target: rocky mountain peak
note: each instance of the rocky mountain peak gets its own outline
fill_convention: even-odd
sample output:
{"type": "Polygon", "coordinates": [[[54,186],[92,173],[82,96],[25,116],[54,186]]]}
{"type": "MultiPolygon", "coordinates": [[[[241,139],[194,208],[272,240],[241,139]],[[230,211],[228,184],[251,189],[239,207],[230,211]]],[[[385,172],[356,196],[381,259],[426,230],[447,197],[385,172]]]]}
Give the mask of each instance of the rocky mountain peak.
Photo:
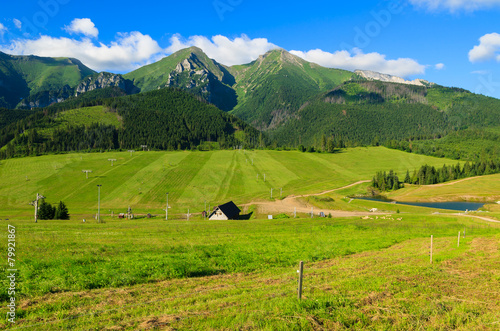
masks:
{"type": "Polygon", "coordinates": [[[431,86],[435,84],[422,79],[416,79],[412,81],[406,80],[400,77],[376,72],[367,70],[355,70],[355,74],[359,75],[361,77],[371,81],[376,80],[384,82],[388,82],[420,86],[431,86]]]}
{"type": "Polygon", "coordinates": [[[101,72],[101,73],[87,77],[81,81],[79,85],[75,89],[75,95],[76,97],[84,93],[97,89],[101,89],[109,87],[117,87],[130,94],[133,93],[138,93],[137,89],[130,80],[124,78],[122,75],[109,73],[105,72],[101,72]]]}

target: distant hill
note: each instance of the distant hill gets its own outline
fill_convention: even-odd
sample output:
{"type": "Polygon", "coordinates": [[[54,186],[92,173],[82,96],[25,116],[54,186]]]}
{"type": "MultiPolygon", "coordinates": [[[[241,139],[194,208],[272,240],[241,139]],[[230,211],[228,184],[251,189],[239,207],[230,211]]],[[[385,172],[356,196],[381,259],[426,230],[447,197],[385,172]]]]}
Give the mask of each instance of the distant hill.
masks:
{"type": "MultiPolygon", "coordinates": [[[[227,148],[240,145],[251,147],[259,141],[259,132],[238,118],[215,107],[182,90],[173,88],[166,88],[159,90],[132,95],[84,101],[77,106],[77,99],[64,102],[34,113],[22,119],[7,125],[0,130],[0,158],[75,151],[98,151],[128,149],[140,149],[143,144],[149,149],[168,150],[193,149],[204,144],[208,147],[227,148]],[[85,105],[94,107],[81,108],[85,105]]],[[[103,89],[90,92],[111,91],[115,90],[103,89]]]]}
{"type": "MultiPolygon", "coordinates": [[[[0,107],[13,107],[29,110],[52,105],[50,109],[67,110],[69,104],[74,109],[101,105],[97,100],[173,88],[181,89],[248,123],[275,141],[275,145],[285,145],[296,147],[301,144],[323,149],[328,141],[335,147],[384,144],[409,151],[416,149],[432,155],[471,155],[472,147],[458,153],[453,153],[450,140],[442,144],[447,150],[432,147],[443,137],[458,132],[458,136],[471,138],[471,134],[459,134],[467,129],[473,132],[500,127],[500,100],[475,94],[462,89],[445,87],[419,79],[410,82],[399,77],[368,71],[349,71],[327,68],[306,61],[282,49],[271,50],[251,63],[227,67],[211,59],[199,48],[191,47],[179,51],[156,62],[123,75],[103,72],[96,73],[82,65],[78,60],[61,58],[17,57],[0,53],[0,107]],[[423,145],[415,142],[433,140],[423,145]]],[[[29,112],[4,112],[0,119],[0,128],[29,115],[29,112]]],[[[484,147],[488,152],[496,142],[496,138],[484,147]]],[[[149,98],[155,94],[148,94],[140,98],[149,98]]]]}
{"type": "Polygon", "coordinates": [[[231,111],[236,105],[237,101],[235,91],[231,88],[234,83],[234,79],[226,67],[209,58],[202,50],[196,47],[193,47],[181,50],[155,63],[145,66],[123,76],[131,80],[142,92],[146,92],[167,87],[176,87],[187,90],[201,97],[224,111],[231,111]]]}
{"type": "Polygon", "coordinates": [[[472,128],[500,127],[500,100],[471,93],[462,89],[448,88],[436,85],[431,87],[375,81],[358,80],[345,82],[328,92],[320,94],[306,103],[296,115],[284,125],[274,131],[274,138],[282,144],[301,144],[319,146],[324,136],[350,146],[387,143],[392,140],[403,141],[437,139],[457,131],[472,128]]]}
{"type": "Polygon", "coordinates": [[[322,91],[326,91],[351,78],[355,75],[348,71],[325,68],[301,59],[283,50],[273,50],[263,55],[250,64],[227,67],[211,59],[200,49],[196,47],[191,47],[177,52],[155,63],[145,66],[123,76],[133,81],[143,92],[173,86],[188,90],[220,108],[225,111],[231,111],[236,115],[260,129],[273,129],[286,121],[309,98],[322,91]]]}
{"type": "Polygon", "coordinates": [[[278,127],[294,116],[301,106],[317,94],[331,89],[345,81],[349,80],[355,75],[351,72],[343,70],[325,68],[297,57],[284,50],[280,49],[270,51],[248,65],[230,67],[230,71],[234,74],[236,83],[234,87],[238,94],[238,104],[232,112],[261,130],[272,130],[278,127]]]}
{"type": "Polygon", "coordinates": [[[65,88],[74,88],[85,77],[96,73],[84,65],[78,60],[70,58],[52,58],[32,56],[16,56],[10,55],[0,52],[0,107],[11,108],[15,108],[21,100],[35,94],[46,91],[59,91],[65,88]]]}

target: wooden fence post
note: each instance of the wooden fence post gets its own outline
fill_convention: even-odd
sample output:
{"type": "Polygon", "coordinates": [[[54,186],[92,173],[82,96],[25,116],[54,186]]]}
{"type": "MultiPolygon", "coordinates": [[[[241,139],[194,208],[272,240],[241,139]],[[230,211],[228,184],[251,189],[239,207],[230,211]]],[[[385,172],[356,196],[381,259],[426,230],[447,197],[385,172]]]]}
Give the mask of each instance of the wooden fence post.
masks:
{"type": "Polygon", "coordinates": [[[303,268],[304,264],[303,261],[300,261],[299,270],[298,269],[299,274],[298,291],[298,299],[301,300],[302,294],[303,276],[303,268]]]}
{"type": "Polygon", "coordinates": [[[430,252],[430,262],[432,265],[433,261],[433,235],[431,235],[431,239],[430,252]]]}

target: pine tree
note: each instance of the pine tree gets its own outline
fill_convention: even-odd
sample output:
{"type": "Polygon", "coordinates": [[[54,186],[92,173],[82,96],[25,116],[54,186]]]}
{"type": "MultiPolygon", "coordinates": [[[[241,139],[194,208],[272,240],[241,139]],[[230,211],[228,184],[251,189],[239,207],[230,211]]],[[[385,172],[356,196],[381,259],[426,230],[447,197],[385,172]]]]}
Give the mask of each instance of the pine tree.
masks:
{"type": "Polygon", "coordinates": [[[38,219],[43,220],[47,220],[52,219],[54,218],[55,210],[52,206],[43,199],[42,199],[39,205],[38,215],[38,219]]]}
{"type": "Polygon", "coordinates": [[[55,219],[63,220],[67,220],[71,217],[69,217],[69,212],[64,202],[60,201],[59,204],[56,209],[55,214],[55,219]]]}
{"type": "Polygon", "coordinates": [[[408,183],[408,185],[411,181],[410,174],[409,175],[409,171],[408,169],[405,177],[404,183],[408,183]]]}
{"type": "Polygon", "coordinates": [[[335,151],[335,145],[332,138],[329,138],[327,142],[327,151],[330,153],[334,153],[335,151]]]}

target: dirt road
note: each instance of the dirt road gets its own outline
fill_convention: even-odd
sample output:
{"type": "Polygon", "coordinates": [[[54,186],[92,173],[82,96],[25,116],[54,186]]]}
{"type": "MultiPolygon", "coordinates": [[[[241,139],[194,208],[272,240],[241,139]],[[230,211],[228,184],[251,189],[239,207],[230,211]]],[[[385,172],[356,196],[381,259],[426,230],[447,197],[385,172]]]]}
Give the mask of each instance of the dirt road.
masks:
{"type": "MultiPolygon", "coordinates": [[[[306,203],[298,200],[298,198],[301,198],[313,196],[318,196],[348,188],[364,183],[370,182],[370,180],[363,180],[338,188],[317,193],[301,195],[292,195],[287,197],[282,200],[268,201],[255,201],[241,206],[246,207],[254,204],[257,208],[257,212],[261,214],[269,214],[286,213],[290,214],[295,212],[305,214],[311,214],[311,208],[313,208],[314,215],[318,215],[321,211],[326,215],[331,214],[333,218],[351,217],[377,216],[391,214],[386,212],[379,212],[347,211],[324,209],[314,208],[306,203]]],[[[455,213],[442,215],[449,215],[465,217],[470,217],[496,223],[500,223],[500,221],[491,218],[479,216],[455,213]]],[[[468,178],[452,183],[438,185],[452,185],[462,181],[468,180],[472,178],[468,178]]]]}
{"type": "Polygon", "coordinates": [[[451,215],[465,217],[469,217],[483,220],[489,222],[500,223],[500,221],[495,219],[481,216],[472,215],[464,214],[460,214],[457,213],[453,214],[449,214],[451,215]]]}
{"type": "MultiPolygon", "coordinates": [[[[370,182],[370,180],[363,180],[365,181],[360,181],[338,188],[317,193],[301,195],[292,195],[287,197],[282,200],[270,201],[255,201],[241,206],[246,207],[252,205],[257,206],[257,212],[262,214],[291,213],[297,212],[298,213],[311,213],[311,206],[298,200],[298,198],[313,196],[317,196],[341,190],[364,183],[370,182]]],[[[358,216],[381,215],[385,215],[388,213],[379,213],[355,211],[344,211],[313,208],[314,215],[318,215],[321,211],[326,215],[330,214],[334,217],[347,217],[358,216]]]]}

